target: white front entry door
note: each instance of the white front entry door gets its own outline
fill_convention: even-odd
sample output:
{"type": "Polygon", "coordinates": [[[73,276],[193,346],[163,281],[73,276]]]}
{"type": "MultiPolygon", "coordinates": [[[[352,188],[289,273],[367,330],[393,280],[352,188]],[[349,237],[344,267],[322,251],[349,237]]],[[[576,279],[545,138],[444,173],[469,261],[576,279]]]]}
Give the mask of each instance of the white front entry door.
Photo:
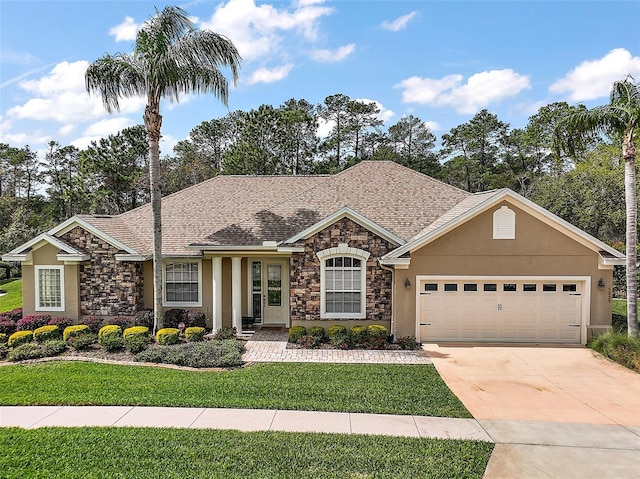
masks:
{"type": "Polygon", "coordinates": [[[289,326],[289,263],[288,259],[251,260],[251,299],[252,313],[257,325],[261,323],[265,325],[274,324],[289,326]]]}

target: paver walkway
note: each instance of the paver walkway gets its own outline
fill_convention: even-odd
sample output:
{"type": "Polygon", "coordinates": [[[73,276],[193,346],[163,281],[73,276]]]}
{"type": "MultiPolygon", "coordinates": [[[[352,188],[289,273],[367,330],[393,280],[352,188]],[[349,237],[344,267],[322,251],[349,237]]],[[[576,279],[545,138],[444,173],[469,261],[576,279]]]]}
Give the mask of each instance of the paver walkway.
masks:
{"type": "Polygon", "coordinates": [[[244,362],[305,362],[391,364],[432,364],[431,360],[424,351],[384,350],[346,350],[324,349],[287,349],[288,334],[286,330],[266,330],[258,331],[250,336],[246,344],[247,351],[243,356],[244,362]]]}

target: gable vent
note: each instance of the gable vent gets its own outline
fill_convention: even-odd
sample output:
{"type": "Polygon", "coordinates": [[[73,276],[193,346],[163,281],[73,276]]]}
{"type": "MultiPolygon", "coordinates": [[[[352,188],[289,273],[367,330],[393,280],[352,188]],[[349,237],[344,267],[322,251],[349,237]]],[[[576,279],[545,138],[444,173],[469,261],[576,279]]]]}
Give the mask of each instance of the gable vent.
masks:
{"type": "Polygon", "coordinates": [[[493,213],[493,239],[515,239],[515,212],[506,206],[503,206],[493,213]]]}

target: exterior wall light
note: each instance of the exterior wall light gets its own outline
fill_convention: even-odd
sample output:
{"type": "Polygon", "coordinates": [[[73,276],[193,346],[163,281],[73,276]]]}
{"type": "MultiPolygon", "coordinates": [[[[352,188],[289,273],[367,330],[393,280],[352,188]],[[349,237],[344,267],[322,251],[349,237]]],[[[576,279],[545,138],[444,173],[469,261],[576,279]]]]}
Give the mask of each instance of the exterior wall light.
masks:
{"type": "Polygon", "coordinates": [[[603,278],[600,278],[597,283],[599,290],[604,290],[605,286],[605,282],[604,282],[603,278]]]}
{"type": "Polygon", "coordinates": [[[408,277],[405,280],[404,285],[406,289],[409,289],[411,287],[411,283],[408,277]]]}

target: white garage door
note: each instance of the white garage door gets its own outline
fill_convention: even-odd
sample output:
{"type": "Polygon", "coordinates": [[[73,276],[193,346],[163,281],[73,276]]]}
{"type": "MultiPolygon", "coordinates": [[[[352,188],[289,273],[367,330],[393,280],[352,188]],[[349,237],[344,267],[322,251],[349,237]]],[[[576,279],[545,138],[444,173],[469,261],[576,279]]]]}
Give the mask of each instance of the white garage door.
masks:
{"type": "Polygon", "coordinates": [[[515,280],[500,278],[476,279],[469,278],[451,279],[429,279],[420,280],[418,302],[418,339],[423,342],[438,341],[581,343],[581,318],[584,289],[584,281],[569,281],[562,279],[523,279],[515,280]]]}

